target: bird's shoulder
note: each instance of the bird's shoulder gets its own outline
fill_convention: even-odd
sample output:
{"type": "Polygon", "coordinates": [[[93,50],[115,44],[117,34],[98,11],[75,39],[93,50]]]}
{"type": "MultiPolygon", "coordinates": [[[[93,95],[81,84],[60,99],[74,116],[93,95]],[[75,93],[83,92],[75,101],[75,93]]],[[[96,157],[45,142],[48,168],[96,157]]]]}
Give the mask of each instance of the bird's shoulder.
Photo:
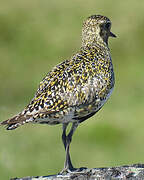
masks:
{"type": "Polygon", "coordinates": [[[77,83],[76,79],[81,78],[85,81],[88,78],[86,78],[89,74],[91,75],[96,71],[99,59],[103,59],[104,57],[103,58],[104,55],[100,49],[96,47],[92,47],[94,48],[82,48],[69,59],[64,61],[53,68],[42,80],[39,85],[38,89],[36,93],[37,96],[43,93],[49,89],[53,89],[56,91],[55,87],[65,86],[65,85],[70,83],[70,81],[73,82],[75,78],[75,83],[77,83]]]}
{"type": "MultiPolygon", "coordinates": [[[[96,47],[92,47],[94,48],[82,48],[68,60],[66,60],[59,64],[50,71],[43,79],[40,83],[39,87],[34,97],[31,102],[27,107],[26,109],[32,112],[34,110],[39,111],[44,108],[44,109],[48,109],[49,111],[54,112],[58,111],[61,109],[65,109],[70,106],[73,106],[82,104],[90,99],[89,95],[91,91],[90,89],[91,83],[91,81],[96,75],[99,71],[99,59],[104,59],[101,57],[102,53],[100,49],[96,47]]],[[[94,96],[91,95],[91,100],[94,96]]]]}

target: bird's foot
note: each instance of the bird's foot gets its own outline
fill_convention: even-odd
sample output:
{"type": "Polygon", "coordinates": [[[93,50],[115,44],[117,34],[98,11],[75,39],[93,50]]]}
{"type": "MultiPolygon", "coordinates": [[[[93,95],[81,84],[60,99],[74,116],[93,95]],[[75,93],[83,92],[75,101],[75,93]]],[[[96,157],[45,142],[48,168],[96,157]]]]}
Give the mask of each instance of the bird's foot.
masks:
{"type": "Polygon", "coordinates": [[[88,168],[85,167],[79,167],[81,168],[76,168],[70,173],[76,173],[74,174],[82,173],[88,168]]]}
{"type": "Polygon", "coordinates": [[[85,167],[79,167],[81,168],[77,168],[76,171],[77,172],[81,172],[86,169],[88,168],[85,167]]]}
{"type": "Polygon", "coordinates": [[[88,169],[85,167],[82,167],[78,168],[69,168],[71,169],[67,168],[65,168],[58,174],[62,174],[73,173],[82,173],[83,170],[88,169]]]}
{"type": "Polygon", "coordinates": [[[74,172],[78,169],[74,168],[69,168],[65,167],[59,174],[65,174],[74,172]]]}

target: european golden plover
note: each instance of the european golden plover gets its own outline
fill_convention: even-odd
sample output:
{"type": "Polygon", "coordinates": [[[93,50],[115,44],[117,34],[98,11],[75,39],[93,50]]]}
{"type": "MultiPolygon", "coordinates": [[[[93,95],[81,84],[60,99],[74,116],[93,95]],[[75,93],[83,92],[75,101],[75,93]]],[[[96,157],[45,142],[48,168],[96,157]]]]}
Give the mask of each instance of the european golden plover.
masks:
{"type": "Polygon", "coordinates": [[[63,128],[62,139],[65,148],[66,154],[66,158],[64,168],[66,170],[72,171],[74,169],[70,158],[69,149],[73,134],[79,124],[92,116],[100,110],[110,96],[112,92],[114,85],[114,73],[113,68],[112,61],[108,44],[108,37],[117,37],[110,31],[111,27],[111,21],[107,17],[99,15],[92,15],[85,20],[83,24],[82,31],[82,44],[79,51],[69,59],[64,61],[52,69],[40,83],[39,87],[34,97],[30,103],[25,107],[23,111],[11,118],[2,122],[1,121],[1,125],[6,125],[8,130],[12,130],[26,123],[36,123],[53,125],[61,123],[63,128]],[[72,126],[68,135],[66,132],[67,127],[69,123],[72,123],[72,126]]]}

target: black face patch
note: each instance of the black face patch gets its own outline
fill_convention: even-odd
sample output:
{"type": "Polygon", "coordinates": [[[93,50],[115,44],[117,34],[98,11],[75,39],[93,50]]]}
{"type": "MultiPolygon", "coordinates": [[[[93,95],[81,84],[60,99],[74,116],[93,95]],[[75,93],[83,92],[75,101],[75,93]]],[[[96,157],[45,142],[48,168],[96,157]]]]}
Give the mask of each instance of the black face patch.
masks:
{"type": "Polygon", "coordinates": [[[106,30],[109,30],[111,26],[111,23],[109,22],[104,25],[106,30]]]}
{"type": "Polygon", "coordinates": [[[107,24],[101,24],[100,27],[100,35],[101,37],[104,41],[105,42],[108,44],[108,40],[109,34],[108,33],[110,30],[109,29],[111,25],[110,23],[105,23],[107,24]]]}

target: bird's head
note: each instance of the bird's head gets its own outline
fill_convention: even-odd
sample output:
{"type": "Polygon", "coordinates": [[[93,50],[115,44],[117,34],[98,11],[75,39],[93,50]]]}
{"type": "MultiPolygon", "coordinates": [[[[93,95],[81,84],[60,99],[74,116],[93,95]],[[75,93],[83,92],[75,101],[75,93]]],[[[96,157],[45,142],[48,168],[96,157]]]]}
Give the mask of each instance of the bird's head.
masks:
{"type": "Polygon", "coordinates": [[[84,21],[82,31],[82,45],[92,44],[97,43],[101,44],[105,43],[108,44],[108,38],[111,37],[116,37],[116,35],[111,32],[111,21],[105,16],[97,15],[93,15],[89,17],[84,21]]]}

